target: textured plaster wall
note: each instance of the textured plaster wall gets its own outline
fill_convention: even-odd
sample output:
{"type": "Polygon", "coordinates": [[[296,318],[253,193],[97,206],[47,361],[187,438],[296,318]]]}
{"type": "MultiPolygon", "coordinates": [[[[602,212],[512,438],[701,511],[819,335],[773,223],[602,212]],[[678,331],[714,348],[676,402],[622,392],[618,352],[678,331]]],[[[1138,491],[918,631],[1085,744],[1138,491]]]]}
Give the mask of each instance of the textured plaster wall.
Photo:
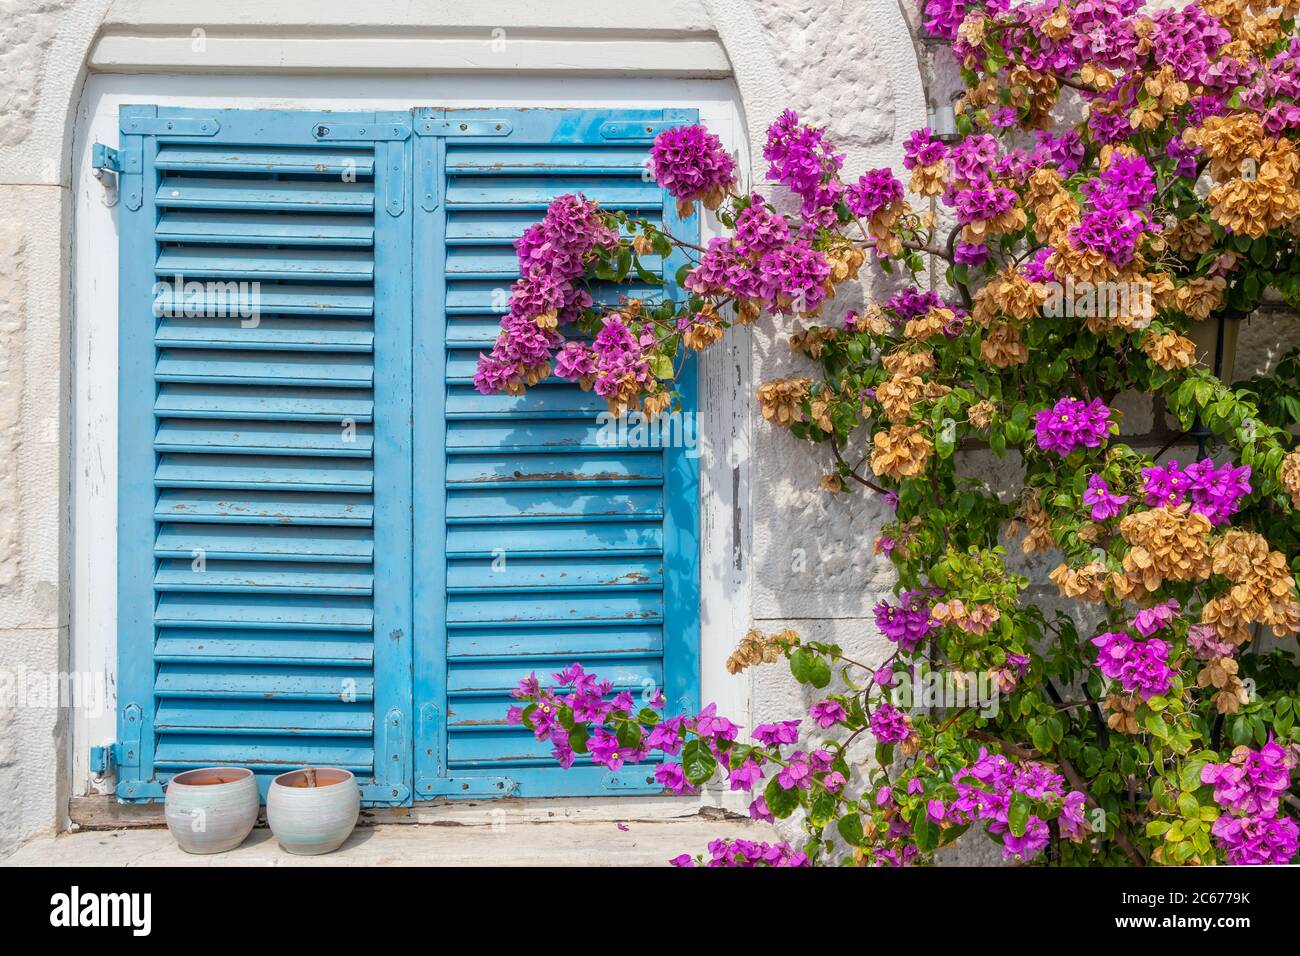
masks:
{"type": "Polygon", "coordinates": [[[58,700],[40,694],[38,678],[66,671],[68,639],[65,563],[67,528],[68,271],[66,254],[69,232],[66,156],[69,123],[88,43],[106,3],[64,0],[0,3],[0,226],[0,682],[0,855],[30,834],[49,828],[60,821],[68,789],[65,760],[68,714],[58,700]]]}
{"type": "MultiPolygon", "coordinates": [[[[767,168],[760,154],[767,126],[783,108],[792,108],[809,120],[829,127],[836,147],[846,154],[844,173],[852,179],[870,167],[899,164],[902,141],[910,130],[925,122],[925,100],[917,57],[905,18],[894,0],[859,2],[776,0],[754,4],[714,0],[710,5],[717,30],[731,54],[747,117],[754,160],[751,178],[760,183],[767,168]],[[736,59],[743,48],[746,61],[736,59]]],[[[861,497],[833,498],[817,489],[821,471],[805,447],[784,432],[758,423],[752,437],[751,515],[753,542],[750,563],[755,623],[768,630],[791,626],[803,633],[826,632],[847,643],[872,645],[877,656],[883,649],[869,620],[871,606],[888,592],[894,580],[887,563],[871,556],[869,545],[882,518],[879,504],[861,497]]],[[[806,704],[778,667],[753,671],[755,717],[796,714],[806,704]]],[[[754,329],[754,383],[802,370],[805,363],[768,330],[754,329]]],[[[828,309],[850,308],[871,290],[868,281],[861,290],[845,291],[828,309]]]]}

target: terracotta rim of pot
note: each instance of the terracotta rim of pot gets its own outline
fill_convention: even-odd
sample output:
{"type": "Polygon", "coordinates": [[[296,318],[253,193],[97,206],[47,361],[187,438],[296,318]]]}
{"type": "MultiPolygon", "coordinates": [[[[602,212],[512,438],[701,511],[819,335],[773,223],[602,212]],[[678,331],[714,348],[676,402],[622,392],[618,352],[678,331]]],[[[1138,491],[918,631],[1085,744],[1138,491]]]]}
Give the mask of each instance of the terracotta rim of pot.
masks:
{"type": "Polygon", "coordinates": [[[307,791],[328,789],[341,784],[345,784],[355,779],[352,772],[339,768],[318,767],[298,769],[281,774],[274,778],[272,785],[287,791],[307,791]],[[315,770],[317,783],[315,787],[309,787],[305,785],[307,770],[315,770]]]}
{"type": "Polygon", "coordinates": [[[177,785],[184,787],[205,787],[226,786],[242,783],[253,775],[252,771],[246,768],[234,767],[212,767],[195,769],[178,773],[171,778],[168,786],[177,785]]]}

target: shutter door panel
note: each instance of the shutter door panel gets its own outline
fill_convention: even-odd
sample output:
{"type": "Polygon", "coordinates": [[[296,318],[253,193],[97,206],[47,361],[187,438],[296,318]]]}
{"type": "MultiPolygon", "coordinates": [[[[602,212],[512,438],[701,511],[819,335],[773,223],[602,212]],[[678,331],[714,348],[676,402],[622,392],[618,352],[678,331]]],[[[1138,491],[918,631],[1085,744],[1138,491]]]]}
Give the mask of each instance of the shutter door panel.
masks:
{"type": "MultiPolygon", "coordinates": [[[[441,203],[416,222],[416,260],[435,281],[416,291],[416,302],[433,304],[416,326],[424,330],[432,357],[416,373],[418,411],[427,401],[445,409],[441,420],[416,429],[417,457],[443,464],[444,496],[421,510],[416,545],[443,549],[416,562],[431,569],[417,586],[417,644],[417,699],[424,700],[417,746],[416,798],[512,793],[522,796],[659,791],[650,766],[612,774],[584,758],[565,772],[531,733],[505,723],[511,688],[533,671],[544,678],[575,660],[638,696],[648,688],[667,688],[674,710],[692,707],[699,670],[678,648],[698,641],[698,619],[679,613],[686,604],[697,614],[696,537],[683,541],[670,514],[673,494],[695,515],[696,486],[674,470],[677,455],[664,449],[614,446],[603,440],[597,416],[608,408],[600,397],[554,378],[520,396],[480,396],[471,384],[479,353],[491,348],[518,269],[513,244],[557,196],[574,192],[662,224],[676,220],[672,202],[643,172],[652,132],[634,140],[604,138],[602,126],[616,120],[646,121],[656,133],[666,120],[689,121],[661,112],[511,111],[509,135],[436,141],[417,137],[417,152],[445,168],[441,203]],[[687,568],[667,593],[665,562],[682,562],[687,568]],[[444,524],[440,529],[427,520],[440,509],[444,524]]],[[[595,284],[592,298],[611,305],[627,294],[653,301],[663,293],[656,286],[595,284]]],[[[679,262],[646,261],[651,270],[675,271],[679,262]]],[[[694,224],[674,223],[674,232],[684,236],[694,224]]]]}
{"type": "MultiPolygon", "coordinates": [[[[684,450],[606,444],[598,426],[602,400],[554,378],[523,396],[481,396],[471,386],[478,354],[491,347],[516,269],[513,241],[561,194],[575,191],[689,235],[669,199],[642,175],[647,147],[658,129],[695,119],[690,111],[512,111],[500,113],[331,114],[122,108],[119,454],[119,797],[156,800],[170,774],[195,766],[229,764],[253,767],[264,787],[273,773],[310,764],[343,766],[358,774],[368,804],[401,804],[417,798],[658,792],[649,767],[613,774],[587,762],[563,772],[532,737],[504,723],[510,688],[532,670],[545,675],[577,659],[634,694],[662,687],[672,712],[691,710],[698,700],[697,466],[684,450]]],[[[654,300],[657,286],[597,284],[590,294],[607,305],[626,295],[654,300]]],[[[694,409],[693,367],[681,382],[687,409],[694,409]]],[[[670,278],[681,262],[646,261],[670,278]]]]}
{"type": "Polygon", "coordinates": [[[218,135],[174,142],[157,122],[175,112],[129,106],[122,115],[141,119],[156,135],[124,136],[123,152],[138,155],[139,204],[124,213],[121,302],[123,329],[121,558],[122,740],[140,743],[134,766],[121,767],[119,795],[133,800],[158,795],[160,782],[183,769],[220,764],[247,766],[265,783],[276,773],[308,765],[341,766],[357,774],[368,801],[401,802],[410,796],[405,780],[410,687],[397,648],[409,646],[409,575],[404,548],[409,538],[409,461],[404,452],[409,399],[409,243],[409,220],[375,205],[392,187],[375,176],[404,173],[407,142],[320,143],[310,113],[216,111],[218,135]]]}

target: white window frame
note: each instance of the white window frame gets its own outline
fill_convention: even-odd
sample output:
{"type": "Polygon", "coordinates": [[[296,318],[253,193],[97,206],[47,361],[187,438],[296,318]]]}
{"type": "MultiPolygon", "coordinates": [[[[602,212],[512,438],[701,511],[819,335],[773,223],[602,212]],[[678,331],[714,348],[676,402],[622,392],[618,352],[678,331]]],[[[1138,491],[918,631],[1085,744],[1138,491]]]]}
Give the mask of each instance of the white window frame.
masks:
{"type": "MultiPolygon", "coordinates": [[[[103,675],[108,695],[101,712],[75,709],[69,739],[72,794],[107,793],[110,786],[89,770],[89,748],[116,739],[116,644],[118,255],[115,177],[95,178],[90,167],[93,143],[118,146],[118,107],[128,104],[286,110],[403,110],[415,107],[699,108],[701,120],[738,156],[740,170],[751,168],[739,95],[732,80],[525,77],[467,75],[423,77],[104,75],[89,77],[77,113],[72,152],[73,223],[72,488],[72,598],[70,670],[92,678],[103,675]]],[[[721,713],[749,715],[749,680],[726,674],[724,661],[750,623],[749,516],[750,343],[746,334],[734,334],[704,354],[699,373],[703,455],[700,460],[701,510],[701,697],[717,703],[721,713]]],[[[702,228],[706,237],[717,232],[717,224],[706,219],[702,228]]]]}

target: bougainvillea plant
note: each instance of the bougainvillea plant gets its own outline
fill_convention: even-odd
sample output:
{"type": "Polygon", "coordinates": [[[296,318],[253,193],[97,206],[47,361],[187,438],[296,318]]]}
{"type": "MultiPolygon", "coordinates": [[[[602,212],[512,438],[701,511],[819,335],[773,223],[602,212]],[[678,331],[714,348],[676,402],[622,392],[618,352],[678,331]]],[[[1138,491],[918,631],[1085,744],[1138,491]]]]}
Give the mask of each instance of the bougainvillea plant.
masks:
{"type": "Polygon", "coordinates": [[[650,152],[654,174],[685,214],[710,209],[722,233],[701,246],[579,196],[560,197],[518,243],[521,272],[497,344],[478,364],[479,389],[517,393],[554,375],[594,389],[616,413],[670,411],[686,353],[710,348],[732,324],[767,323],[810,361],[810,374],[763,383],[756,395],[765,420],[818,447],[826,493],[881,495],[895,515],[870,547],[897,567],[899,595],[876,608],[876,624],[896,651],[874,666],[793,633],[745,635],[728,670],[786,661],[797,679],[823,692],[803,719],[743,729],[714,711],[666,716],[659,698],[644,705],[573,665],[551,687],[525,680],[511,717],[551,744],[561,764],[655,761],[658,781],[680,794],[714,782],[749,794],[755,819],[800,819],[807,837],[792,843],[717,842],[682,865],[922,864],[972,826],[984,830],[1011,860],[1073,864],[1291,863],[1300,843],[1293,778],[1300,753],[1300,669],[1294,656],[1300,623],[1300,452],[1288,427],[1300,416],[1300,374],[1234,388],[1218,379],[1192,341],[1198,325],[1250,313],[1272,289],[1300,308],[1300,3],[1211,0],[1145,13],[1139,0],[926,0],[926,29],[950,42],[965,81],[952,136],[913,132],[902,160],[908,188],[887,168],[849,178],[828,135],[786,111],[771,126],[764,146],[769,194],[745,187],[719,140],[700,126],[663,131],[650,152]],[[999,707],[908,708],[896,692],[919,674],[955,682],[981,676],[997,681],[999,707]],[[1147,396],[1201,442],[1155,449],[1124,443],[1116,397],[1147,396]],[[1072,614],[1025,601],[1029,579],[1007,568],[1010,548],[1056,555],[1049,579],[1072,614]],[[836,293],[868,262],[892,276],[896,292],[856,312],[835,308],[836,293]],[[961,463],[980,453],[1010,459],[1023,479],[1015,492],[986,486],[961,463]],[[663,294],[593,303],[592,289],[630,278],[663,294]],[[674,284],[662,285],[654,272],[670,254],[686,256],[674,284]]]}

